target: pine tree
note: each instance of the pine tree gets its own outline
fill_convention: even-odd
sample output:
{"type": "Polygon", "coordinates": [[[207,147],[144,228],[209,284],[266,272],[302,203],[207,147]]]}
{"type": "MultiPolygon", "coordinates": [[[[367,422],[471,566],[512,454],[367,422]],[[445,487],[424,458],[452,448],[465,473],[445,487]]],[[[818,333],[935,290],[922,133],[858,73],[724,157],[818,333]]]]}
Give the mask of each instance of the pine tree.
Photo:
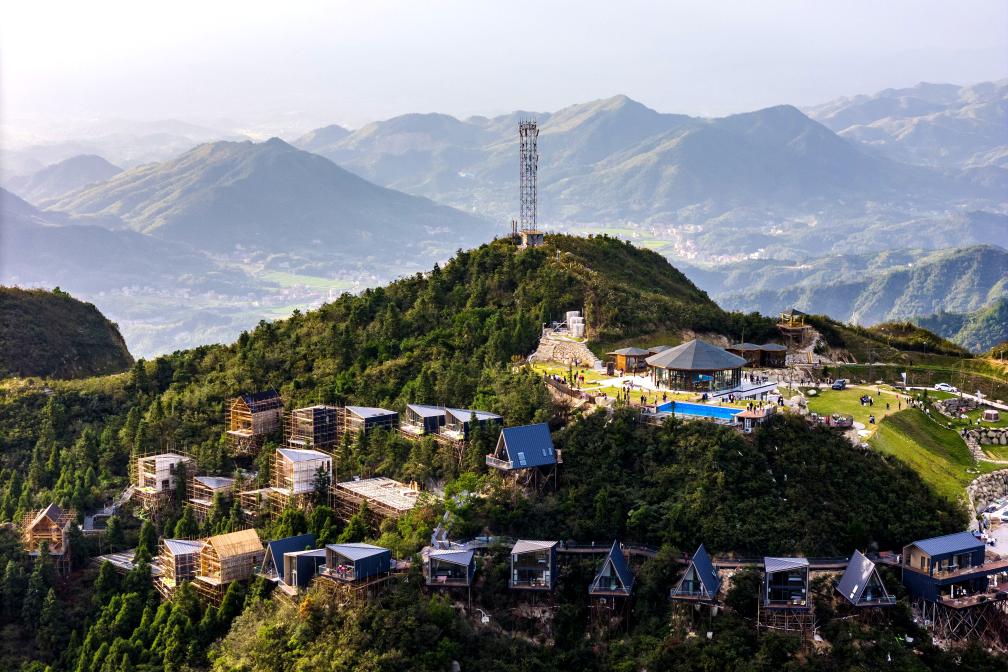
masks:
{"type": "Polygon", "coordinates": [[[47,659],[51,659],[57,650],[59,644],[62,640],[62,608],[58,601],[54,589],[50,587],[43,602],[39,619],[36,640],[39,649],[47,659]]]}
{"type": "Polygon", "coordinates": [[[14,620],[20,612],[26,587],[25,582],[25,573],[23,567],[12,559],[9,559],[4,572],[0,592],[2,592],[2,610],[0,616],[4,621],[9,622],[14,620]]]}
{"type": "Polygon", "coordinates": [[[183,508],[181,516],[174,526],[174,537],[178,538],[191,539],[199,535],[199,525],[195,517],[192,507],[187,504],[183,508]]]}
{"type": "Polygon", "coordinates": [[[34,633],[38,627],[44,602],[49,590],[49,583],[47,579],[48,549],[47,545],[43,543],[27,586],[22,605],[21,616],[22,626],[28,631],[34,633]]]}
{"type": "Polygon", "coordinates": [[[142,524],[140,528],[136,558],[148,563],[157,554],[158,548],[158,536],[154,527],[149,521],[145,520],[142,524]]]}

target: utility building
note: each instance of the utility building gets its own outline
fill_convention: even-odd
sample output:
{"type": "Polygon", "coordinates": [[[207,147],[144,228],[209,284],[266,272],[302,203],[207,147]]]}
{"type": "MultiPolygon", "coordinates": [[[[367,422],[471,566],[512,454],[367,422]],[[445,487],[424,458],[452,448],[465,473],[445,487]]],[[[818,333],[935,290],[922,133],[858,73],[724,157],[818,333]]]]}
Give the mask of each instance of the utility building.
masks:
{"type": "Polygon", "coordinates": [[[511,551],[511,572],[508,587],[518,590],[531,590],[552,591],[555,586],[557,571],[557,541],[518,540],[514,545],[511,551]]]}

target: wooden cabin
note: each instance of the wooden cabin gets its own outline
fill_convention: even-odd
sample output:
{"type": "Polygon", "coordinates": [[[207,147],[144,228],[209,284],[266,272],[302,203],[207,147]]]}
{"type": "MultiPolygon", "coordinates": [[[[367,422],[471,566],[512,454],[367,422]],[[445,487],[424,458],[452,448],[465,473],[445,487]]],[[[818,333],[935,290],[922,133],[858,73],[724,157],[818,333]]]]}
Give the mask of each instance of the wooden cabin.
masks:
{"type": "Polygon", "coordinates": [[[354,583],[365,582],[375,577],[387,576],[391,570],[391,553],[389,549],[365,543],[328,544],[325,549],[325,564],[322,572],[324,576],[341,582],[354,583]]]}
{"type": "Polygon", "coordinates": [[[671,600],[694,603],[713,604],[717,601],[721,585],[721,579],[704,545],[702,543],[693,555],[685,573],[670,594],[671,600]]]}
{"type": "Polygon", "coordinates": [[[510,560],[511,569],[509,581],[509,588],[519,590],[537,590],[550,591],[554,590],[557,574],[557,550],[559,541],[518,540],[511,549],[510,560]]]}
{"type": "Polygon", "coordinates": [[[423,570],[427,586],[446,587],[471,587],[476,569],[474,552],[470,550],[429,550],[424,558],[423,570]]]}
{"type": "Polygon", "coordinates": [[[493,453],[487,455],[485,459],[488,466],[503,471],[525,484],[538,486],[552,480],[555,485],[557,465],[562,463],[561,452],[555,449],[548,425],[544,423],[539,424],[502,428],[493,453]]]}
{"type": "Polygon", "coordinates": [[[656,354],[648,350],[635,347],[626,347],[606,354],[613,367],[627,373],[631,373],[645,368],[645,359],[652,354],[656,354]]]}
{"type": "Polygon", "coordinates": [[[237,396],[229,405],[226,423],[226,433],[230,446],[234,452],[241,454],[251,454],[260,447],[265,437],[281,428],[283,409],[283,401],[279,394],[273,390],[237,396]]]}
{"type": "Polygon", "coordinates": [[[472,430],[471,424],[474,417],[479,426],[485,428],[491,425],[499,425],[503,423],[503,416],[480,410],[447,408],[444,425],[441,429],[441,435],[455,441],[467,441],[472,430]]]}
{"type": "Polygon", "coordinates": [[[234,581],[246,580],[252,576],[256,568],[261,565],[264,554],[264,549],[257,532],[252,528],[210,537],[200,551],[196,580],[212,587],[225,586],[234,581]]]}
{"type": "Polygon", "coordinates": [[[285,434],[287,446],[296,449],[314,449],[330,452],[337,444],[340,438],[339,425],[340,408],[330,405],[316,405],[292,410],[286,421],[285,434]]]}
{"type": "Polygon", "coordinates": [[[801,311],[793,308],[781,312],[777,326],[784,340],[793,347],[801,347],[810,344],[813,329],[811,325],[806,322],[807,315],[801,311]]]}
{"type": "Polygon", "coordinates": [[[69,535],[70,528],[77,514],[72,510],[63,511],[56,503],[52,503],[45,508],[33,513],[26,514],[22,524],[22,538],[24,547],[29,556],[36,558],[40,555],[43,546],[47,546],[47,552],[60,575],[66,575],[70,570],[71,551],[69,535]]]}
{"type": "Polygon", "coordinates": [[[352,434],[367,433],[377,429],[395,430],[398,424],[398,412],[376,407],[352,406],[346,406],[343,410],[343,421],[344,431],[352,434]]]}
{"type": "Polygon", "coordinates": [[[414,404],[408,404],[400,425],[400,431],[410,437],[432,435],[437,434],[446,423],[446,409],[442,407],[414,404]]]}
{"type": "Polygon", "coordinates": [[[854,607],[868,607],[891,606],[895,604],[895,597],[888,593],[874,563],[859,551],[855,550],[849,561],[844,573],[836,586],[837,591],[854,607]]]}

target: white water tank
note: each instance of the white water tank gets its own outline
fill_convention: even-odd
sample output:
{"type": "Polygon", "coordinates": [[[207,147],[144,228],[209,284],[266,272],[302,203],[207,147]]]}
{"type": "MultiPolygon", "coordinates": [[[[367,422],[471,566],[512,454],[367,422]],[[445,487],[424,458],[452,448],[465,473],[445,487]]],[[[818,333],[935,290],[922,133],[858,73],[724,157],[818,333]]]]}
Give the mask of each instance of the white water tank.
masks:
{"type": "Polygon", "coordinates": [[[570,332],[572,337],[577,338],[583,338],[585,333],[585,326],[583,322],[581,323],[575,323],[570,326],[570,332]]]}
{"type": "Polygon", "coordinates": [[[580,316],[580,311],[567,311],[565,317],[568,324],[570,323],[572,319],[580,316]]]}

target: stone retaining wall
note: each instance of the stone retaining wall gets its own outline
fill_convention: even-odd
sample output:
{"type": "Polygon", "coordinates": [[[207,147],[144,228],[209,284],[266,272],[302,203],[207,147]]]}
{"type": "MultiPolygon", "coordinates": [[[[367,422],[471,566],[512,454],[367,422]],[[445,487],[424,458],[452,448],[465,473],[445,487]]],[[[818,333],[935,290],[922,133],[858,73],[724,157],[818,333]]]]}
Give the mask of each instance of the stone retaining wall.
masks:
{"type": "Polygon", "coordinates": [[[966,430],[966,434],[970,435],[979,445],[1008,445],[1008,428],[978,427],[979,428],[966,430]]]}
{"type": "Polygon", "coordinates": [[[982,511],[992,501],[1008,494],[1008,469],[1004,469],[980,476],[966,487],[975,512],[982,511]]]}
{"type": "Polygon", "coordinates": [[[570,363],[576,361],[582,366],[594,367],[600,362],[585,344],[556,337],[546,334],[541,339],[537,349],[531,357],[531,361],[570,363]]]}

